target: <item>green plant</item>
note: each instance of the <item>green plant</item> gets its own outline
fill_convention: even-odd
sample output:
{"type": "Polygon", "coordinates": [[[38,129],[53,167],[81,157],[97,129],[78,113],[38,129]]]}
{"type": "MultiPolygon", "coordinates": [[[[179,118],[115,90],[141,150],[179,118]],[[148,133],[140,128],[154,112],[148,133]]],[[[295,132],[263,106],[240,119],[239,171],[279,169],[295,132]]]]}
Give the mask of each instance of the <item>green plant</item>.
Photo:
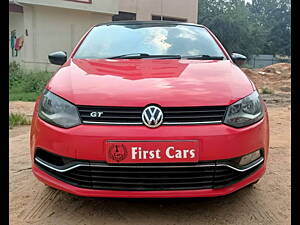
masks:
{"type": "Polygon", "coordinates": [[[9,129],[11,129],[16,126],[23,125],[29,125],[31,124],[31,120],[26,117],[26,115],[22,114],[14,113],[10,113],[9,116],[9,129]]]}
{"type": "Polygon", "coordinates": [[[14,101],[18,100],[23,101],[35,101],[38,96],[41,92],[48,81],[51,77],[52,76],[50,72],[44,71],[27,71],[23,69],[20,65],[14,62],[9,65],[9,92],[10,98],[9,96],[10,101],[14,101]]]}
{"type": "Polygon", "coordinates": [[[264,88],[261,88],[261,93],[264,94],[273,94],[273,90],[270,89],[266,87],[262,87],[264,88]]]}
{"type": "Polygon", "coordinates": [[[20,70],[20,64],[19,64],[14,61],[10,63],[9,66],[9,73],[12,73],[20,70]]]}
{"type": "Polygon", "coordinates": [[[22,79],[22,71],[20,67],[20,65],[15,62],[11,62],[13,63],[10,63],[9,68],[9,86],[10,88],[14,86],[17,86],[20,82],[22,79]]]}
{"type": "Polygon", "coordinates": [[[27,74],[24,78],[24,82],[23,87],[25,91],[39,93],[41,92],[48,81],[50,79],[51,73],[44,71],[41,71],[37,72],[31,72],[27,74]]]}

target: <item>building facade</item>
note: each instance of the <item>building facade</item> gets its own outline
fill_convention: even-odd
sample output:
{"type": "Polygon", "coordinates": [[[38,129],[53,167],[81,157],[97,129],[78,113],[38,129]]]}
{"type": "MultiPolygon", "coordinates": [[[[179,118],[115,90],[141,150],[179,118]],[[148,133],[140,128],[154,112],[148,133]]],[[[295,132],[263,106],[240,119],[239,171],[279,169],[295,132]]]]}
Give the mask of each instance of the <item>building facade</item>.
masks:
{"type": "Polygon", "coordinates": [[[100,0],[9,0],[9,43],[10,47],[9,58],[10,62],[15,61],[28,69],[37,70],[45,70],[52,71],[57,69],[58,67],[49,63],[48,58],[48,54],[52,52],[61,50],[65,51],[69,54],[86,31],[93,25],[106,22],[120,20],[174,20],[195,23],[197,22],[198,0],[100,0]]]}

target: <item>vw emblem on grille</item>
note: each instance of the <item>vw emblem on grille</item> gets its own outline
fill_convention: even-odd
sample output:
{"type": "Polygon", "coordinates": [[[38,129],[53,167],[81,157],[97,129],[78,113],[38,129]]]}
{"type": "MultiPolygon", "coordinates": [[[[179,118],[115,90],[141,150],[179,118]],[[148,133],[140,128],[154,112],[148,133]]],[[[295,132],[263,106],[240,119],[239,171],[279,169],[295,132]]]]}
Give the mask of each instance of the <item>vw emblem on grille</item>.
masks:
{"type": "Polygon", "coordinates": [[[161,125],[163,121],[163,113],[161,109],[159,107],[155,106],[152,105],[145,108],[142,114],[142,120],[145,125],[151,128],[155,128],[161,125]]]}

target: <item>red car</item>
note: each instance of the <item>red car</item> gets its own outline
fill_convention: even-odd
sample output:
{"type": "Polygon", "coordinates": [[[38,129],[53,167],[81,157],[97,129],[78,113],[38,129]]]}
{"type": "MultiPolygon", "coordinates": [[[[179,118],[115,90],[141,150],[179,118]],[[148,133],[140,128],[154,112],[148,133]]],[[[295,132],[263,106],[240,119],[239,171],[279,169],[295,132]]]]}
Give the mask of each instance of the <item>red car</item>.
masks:
{"type": "Polygon", "coordinates": [[[68,58],[65,52],[56,52],[49,55],[50,62],[62,66],[51,79],[36,103],[31,131],[31,147],[32,171],[39,180],[50,186],[76,195],[95,197],[128,197],[132,198],[169,197],[205,197],[225,195],[257,182],[265,173],[269,142],[269,127],[267,110],[254,85],[236,64],[240,64],[246,60],[245,56],[235,53],[230,56],[214,35],[205,26],[178,22],[148,21],[124,21],[96,25],[87,32],[68,58]]]}

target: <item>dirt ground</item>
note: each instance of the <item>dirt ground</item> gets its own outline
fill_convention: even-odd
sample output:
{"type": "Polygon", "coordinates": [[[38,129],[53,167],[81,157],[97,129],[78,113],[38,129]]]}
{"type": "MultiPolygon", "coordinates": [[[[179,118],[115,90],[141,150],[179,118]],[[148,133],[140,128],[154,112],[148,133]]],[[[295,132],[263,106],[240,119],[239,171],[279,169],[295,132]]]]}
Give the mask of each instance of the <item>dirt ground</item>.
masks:
{"type": "Polygon", "coordinates": [[[9,112],[12,113],[20,113],[31,117],[32,115],[35,103],[33,102],[14,101],[10,101],[12,102],[9,102],[9,112]]]}
{"type": "MultiPolygon", "coordinates": [[[[279,91],[271,95],[262,95],[268,105],[271,132],[270,137],[270,148],[268,166],[265,176],[253,187],[248,187],[232,194],[227,196],[212,198],[172,199],[120,199],[86,198],[76,196],[47,187],[38,181],[31,172],[31,166],[29,150],[29,136],[30,126],[22,126],[10,130],[10,194],[10,225],[32,224],[51,225],[105,225],[182,225],[203,224],[207,225],[224,224],[240,225],[253,224],[291,224],[291,218],[291,145],[290,140],[291,136],[290,129],[290,92],[283,93],[279,91]]],[[[29,113],[33,110],[33,103],[22,103],[18,102],[10,104],[10,111],[29,113]]]]}

